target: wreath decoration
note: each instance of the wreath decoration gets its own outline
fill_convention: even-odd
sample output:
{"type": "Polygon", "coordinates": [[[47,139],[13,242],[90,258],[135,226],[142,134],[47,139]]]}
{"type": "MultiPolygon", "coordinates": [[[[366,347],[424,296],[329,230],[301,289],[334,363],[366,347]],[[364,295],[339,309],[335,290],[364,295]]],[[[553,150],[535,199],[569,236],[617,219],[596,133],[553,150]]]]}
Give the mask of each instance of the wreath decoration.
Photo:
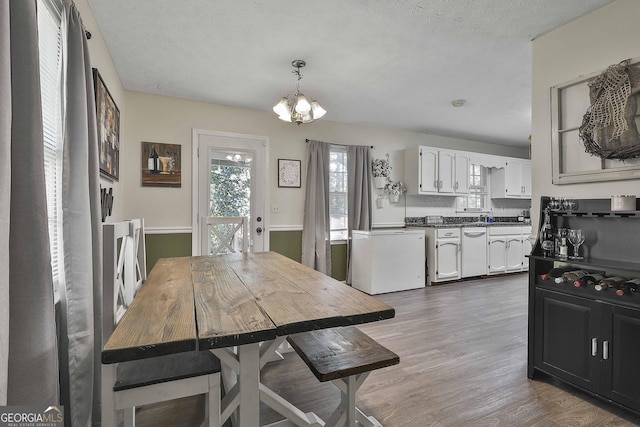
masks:
{"type": "Polygon", "coordinates": [[[637,109],[637,100],[636,96],[640,91],[640,68],[630,66],[630,60],[628,59],[617,64],[609,66],[605,71],[588,82],[590,100],[591,104],[584,115],[579,131],[579,136],[587,153],[606,159],[615,159],[622,160],[640,157],[640,136],[635,120],[637,109]]]}

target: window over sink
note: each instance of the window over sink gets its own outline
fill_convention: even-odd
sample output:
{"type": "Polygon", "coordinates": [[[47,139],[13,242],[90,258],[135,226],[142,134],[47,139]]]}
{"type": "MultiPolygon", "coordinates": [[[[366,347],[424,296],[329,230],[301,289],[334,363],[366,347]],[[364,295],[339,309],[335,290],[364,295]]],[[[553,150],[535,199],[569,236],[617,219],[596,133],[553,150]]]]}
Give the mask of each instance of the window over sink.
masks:
{"type": "Polygon", "coordinates": [[[456,210],[459,212],[483,212],[487,210],[487,198],[488,194],[487,189],[487,180],[488,172],[485,166],[478,164],[469,164],[469,194],[464,196],[458,196],[456,200],[456,210]]]}

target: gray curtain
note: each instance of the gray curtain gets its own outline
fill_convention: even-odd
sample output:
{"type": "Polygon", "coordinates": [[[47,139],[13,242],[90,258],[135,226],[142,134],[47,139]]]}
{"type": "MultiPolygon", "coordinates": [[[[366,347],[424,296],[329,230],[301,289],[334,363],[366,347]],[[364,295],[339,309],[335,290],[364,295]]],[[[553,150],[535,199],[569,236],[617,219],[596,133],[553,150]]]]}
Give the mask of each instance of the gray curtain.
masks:
{"type": "Polygon", "coordinates": [[[363,230],[367,231],[371,229],[372,221],[371,168],[370,146],[358,146],[352,145],[347,147],[347,169],[348,191],[348,229],[349,239],[348,262],[347,283],[351,283],[351,276],[352,272],[351,265],[351,249],[350,240],[352,230],[363,230]]]}
{"type": "Polygon", "coordinates": [[[321,141],[309,141],[307,149],[307,174],[302,237],[302,263],[327,275],[331,275],[331,256],[329,210],[329,144],[321,141]]]}
{"type": "Polygon", "coordinates": [[[45,187],[43,136],[41,111],[36,9],[36,0],[11,0],[1,2],[0,9],[0,114],[0,245],[0,328],[0,381],[1,397],[10,405],[49,405],[58,403],[58,372],[53,293],[45,187]]]}
{"type": "Polygon", "coordinates": [[[62,216],[62,232],[64,244],[64,288],[61,292],[60,337],[60,370],[61,402],[65,407],[66,424],[74,426],[91,426],[92,414],[97,422],[100,414],[100,374],[102,285],[101,254],[101,228],[98,153],[93,81],[85,32],[79,13],[73,3],[67,0],[64,4],[63,25],[63,38],[66,38],[65,61],[63,71],[63,91],[66,102],[63,123],[63,166],[61,184],[62,216]]]}

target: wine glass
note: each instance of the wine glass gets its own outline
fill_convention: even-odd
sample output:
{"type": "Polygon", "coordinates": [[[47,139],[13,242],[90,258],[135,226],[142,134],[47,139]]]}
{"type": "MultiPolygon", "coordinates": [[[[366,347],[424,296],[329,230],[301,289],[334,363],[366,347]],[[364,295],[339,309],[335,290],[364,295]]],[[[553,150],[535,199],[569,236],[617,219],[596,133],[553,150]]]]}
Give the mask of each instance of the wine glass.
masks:
{"type": "Polygon", "coordinates": [[[562,206],[565,211],[570,212],[574,210],[575,210],[577,204],[575,200],[570,198],[563,198],[562,201],[562,206]]]}
{"type": "Polygon", "coordinates": [[[585,235],[582,229],[571,229],[568,233],[569,242],[573,245],[574,249],[574,255],[570,258],[575,259],[582,259],[585,258],[579,255],[579,247],[584,243],[585,239],[585,235]]]}

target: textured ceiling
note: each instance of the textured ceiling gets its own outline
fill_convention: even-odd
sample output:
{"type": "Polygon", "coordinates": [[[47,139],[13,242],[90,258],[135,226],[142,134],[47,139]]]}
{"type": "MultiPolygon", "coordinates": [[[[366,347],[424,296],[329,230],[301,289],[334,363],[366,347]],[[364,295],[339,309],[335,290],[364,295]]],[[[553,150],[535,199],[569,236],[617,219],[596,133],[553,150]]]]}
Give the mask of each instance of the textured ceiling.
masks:
{"type": "Polygon", "coordinates": [[[328,112],[323,120],[387,127],[501,144],[526,146],[531,132],[531,40],[612,1],[608,0],[284,0],[88,0],[125,88],[129,90],[268,111],[282,96],[295,91],[295,76],[291,74],[293,58],[306,60],[301,87],[302,92],[318,100],[328,112]],[[466,99],[466,105],[455,109],[450,102],[456,99],[466,99]]]}

